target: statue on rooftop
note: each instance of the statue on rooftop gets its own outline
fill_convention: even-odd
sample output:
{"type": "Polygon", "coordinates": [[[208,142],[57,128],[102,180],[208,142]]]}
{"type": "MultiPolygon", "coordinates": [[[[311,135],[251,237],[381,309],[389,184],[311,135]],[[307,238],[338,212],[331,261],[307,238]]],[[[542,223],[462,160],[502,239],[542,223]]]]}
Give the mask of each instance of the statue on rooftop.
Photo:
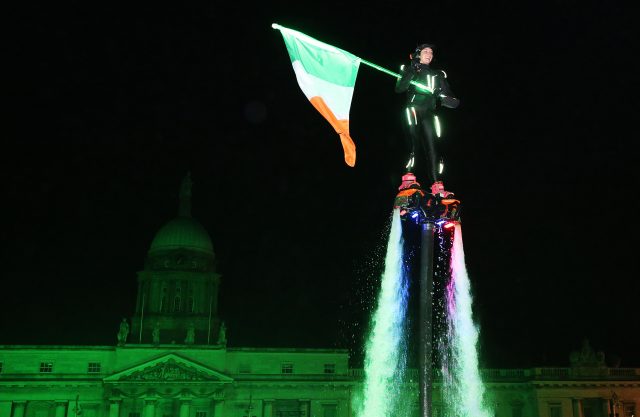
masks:
{"type": "Polygon", "coordinates": [[[221,345],[226,345],[227,340],[226,339],[226,326],[224,322],[221,322],[219,331],[218,340],[218,344],[221,345]]]}
{"type": "Polygon", "coordinates": [[[156,322],[152,331],[152,336],[153,344],[157,344],[156,345],[160,343],[160,323],[158,322],[156,322]]]}
{"type": "Polygon", "coordinates": [[[129,331],[130,328],[126,318],[123,318],[120,324],[119,330],[117,336],[118,346],[123,346],[126,342],[128,337],[129,331]]]}
{"type": "Polygon", "coordinates": [[[186,337],[184,341],[185,344],[194,344],[195,340],[195,327],[192,321],[188,326],[187,331],[186,337]]]}
{"type": "Polygon", "coordinates": [[[179,202],[179,216],[184,217],[191,217],[191,206],[192,184],[191,175],[189,171],[183,179],[180,187],[179,202]]]}
{"type": "Polygon", "coordinates": [[[583,339],[581,349],[571,352],[570,356],[570,360],[571,366],[576,367],[601,367],[605,366],[605,357],[604,353],[600,351],[596,352],[590,345],[590,344],[587,338],[583,339]]]}

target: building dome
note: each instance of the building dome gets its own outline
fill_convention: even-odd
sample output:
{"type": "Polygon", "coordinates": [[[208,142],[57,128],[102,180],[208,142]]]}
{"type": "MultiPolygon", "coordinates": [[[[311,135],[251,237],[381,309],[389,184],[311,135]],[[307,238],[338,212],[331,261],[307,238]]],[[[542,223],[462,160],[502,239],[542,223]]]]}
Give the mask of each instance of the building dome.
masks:
{"type": "Polygon", "coordinates": [[[179,216],[166,224],[157,232],[151,244],[149,251],[149,255],[162,251],[179,249],[183,249],[204,252],[213,256],[213,246],[210,238],[207,232],[204,228],[198,221],[191,217],[183,216],[179,216]]]}
{"type": "Polygon", "coordinates": [[[180,192],[179,196],[180,200],[178,217],[165,224],[156,234],[152,242],[148,253],[150,256],[162,253],[163,257],[167,251],[180,250],[196,251],[208,255],[214,256],[213,247],[209,234],[199,222],[191,217],[191,190],[192,184],[189,172],[183,180],[180,188],[180,192]]]}

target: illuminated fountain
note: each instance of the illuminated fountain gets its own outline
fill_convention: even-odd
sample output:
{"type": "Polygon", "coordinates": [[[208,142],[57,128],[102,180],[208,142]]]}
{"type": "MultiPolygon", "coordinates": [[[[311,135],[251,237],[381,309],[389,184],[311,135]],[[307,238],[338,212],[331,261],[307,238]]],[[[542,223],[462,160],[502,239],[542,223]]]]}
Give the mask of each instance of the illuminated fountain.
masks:
{"type": "Polygon", "coordinates": [[[478,330],[472,318],[472,299],[469,279],[466,270],[459,214],[459,202],[447,192],[424,193],[414,179],[405,181],[405,176],[394,206],[380,291],[376,303],[366,341],[363,390],[356,406],[356,417],[410,416],[412,412],[410,405],[415,399],[415,385],[406,372],[409,359],[416,352],[418,356],[418,393],[421,417],[455,417],[490,417],[494,413],[483,404],[484,388],[480,375],[477,352],[478,330]],[[433,405],[434,375],[441,376],[441,383],[434,386],[440,391],[441,405],[440,412],[436,414],[433,405]],[[411,285],[413,252],[419,252],[419,272],[411,285]],[[410,240],[411,232],[419,232],[419,251],[414,251],[403,236],[410,240]],[[418,308],[418,319],[409,316],[410,292],[418,308]],[[413,323],[419,332],[415,341],[411,338],[408,322],[413,323]]]}

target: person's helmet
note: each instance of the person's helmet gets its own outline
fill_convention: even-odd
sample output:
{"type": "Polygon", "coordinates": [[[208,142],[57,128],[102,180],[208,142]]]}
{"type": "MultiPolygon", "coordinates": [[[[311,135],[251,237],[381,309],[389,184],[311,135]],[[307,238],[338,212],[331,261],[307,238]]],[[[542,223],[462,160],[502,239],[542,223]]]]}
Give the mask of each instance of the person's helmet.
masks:
{"type": "Polygon", "coordinates": [[[431,48],[434,52],[435,54],[435,45],[430,43],[424,43],[417,46],[414,51],[410,54],[410,58],[413,60],[419,60],[420,58],[420,53],[422,49],[427,48],[431,48]]]}

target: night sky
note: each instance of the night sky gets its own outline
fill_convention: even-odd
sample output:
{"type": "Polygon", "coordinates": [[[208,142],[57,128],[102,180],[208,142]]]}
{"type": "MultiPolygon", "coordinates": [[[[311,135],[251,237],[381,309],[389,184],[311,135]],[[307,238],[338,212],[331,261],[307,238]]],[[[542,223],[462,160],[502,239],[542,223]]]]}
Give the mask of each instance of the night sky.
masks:
{"type": "Polygon", "coordinates": [[[229,346],[350,348],[357,359],[379,281],[389,219],[406,157],[401,121],[404,95],[393,93],[395,79],[362,64],[351,107],[351,134],[358,148],[355,169],[345,165],[338,136],[300,91],[281,34],[270,26],[275,22],[302,32],[396,72],[417,44],[430,41],[437,45],[433,67],[446,70],[451,88],[461,100],[460,108],[443,112],[447,174],[444,184],[463,201],[462,228],[480,338],[480,363],[486,367],[568,366],[570,351],[579,349],[584,337],[612,363],[640,367],[640,290],[636,241],[639,231],[637,100],[633,29],[635,15],[619,5],[568,0],[527,5],[447,2],[322,2],[297,5],[233,2],[193,6],[137,6],[70,4],[32,5],[13,10],[5,60],[6,121],[0,160],[3,188],[0,344],[115,344],[119,321],[134,314],[137,276],[156,230],[177,215],[179,183],[188,171],[193,179],[192,215],[210,232],[222,278],[219,315],[227,322],[229,346]]]}

